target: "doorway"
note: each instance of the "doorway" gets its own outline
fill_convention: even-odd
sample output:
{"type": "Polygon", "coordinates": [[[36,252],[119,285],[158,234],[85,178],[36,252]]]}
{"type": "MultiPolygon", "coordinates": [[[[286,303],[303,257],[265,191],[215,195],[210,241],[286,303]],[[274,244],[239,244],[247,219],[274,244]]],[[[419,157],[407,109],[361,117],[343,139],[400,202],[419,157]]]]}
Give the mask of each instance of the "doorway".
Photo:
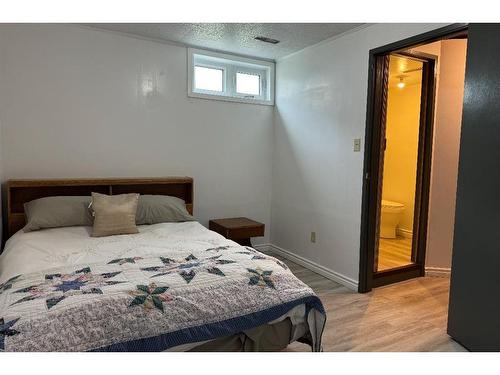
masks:
{"type": "Polygon", "coordinates": [[[427,140],[424,134],[432,132],[432,124],[425,115],[426,111],[433,111],[427,106],[426,95],[432,95],[434,84],[434,68],[435,60],[430,58],[425,59],[409,53],[395,53],[389,55],[389,62],[385,123],[381,133],[380,186],[381,196],[378,231],[378,244],[375,248],[374,276],[392,270],[408,267],[420,266],[419,243],[413,240],[420,229],[419,222],[425,212],[425,204],[419,204],[427,187],[422,185],[424,151],[430,152],[430,147],[426,148],[427,140]],[[417,189],[420,185],[424,189],[417,189]]]}
{"type": "Polygon", "coordinates": [[[370,51],[370,62],[364,176],[361,237],[359,292],[366,292],[375,287],[425,275],[425,268],[432,157],[435,96],[436,92],[436,56],[419,47],[437,41],[467,37],[467,25],[453,25],[370,51]]]}

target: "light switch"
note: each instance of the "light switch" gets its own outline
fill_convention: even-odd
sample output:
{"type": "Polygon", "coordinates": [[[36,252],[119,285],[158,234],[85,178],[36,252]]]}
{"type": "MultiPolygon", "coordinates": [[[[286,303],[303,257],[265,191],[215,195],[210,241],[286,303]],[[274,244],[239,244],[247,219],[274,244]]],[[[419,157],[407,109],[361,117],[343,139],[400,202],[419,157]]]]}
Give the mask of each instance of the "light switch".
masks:
{"type": "Polygon", "coordinates": [[[316,232],[311,232],[310,240],[312,243],[316,243],[316,232]]]}
{"type": "Polygon", "coordinates": [[[353,142],[353,151],[356,152],[360,152],[361,148],[361,139],[359,138],[355,138],[353,142]]]}

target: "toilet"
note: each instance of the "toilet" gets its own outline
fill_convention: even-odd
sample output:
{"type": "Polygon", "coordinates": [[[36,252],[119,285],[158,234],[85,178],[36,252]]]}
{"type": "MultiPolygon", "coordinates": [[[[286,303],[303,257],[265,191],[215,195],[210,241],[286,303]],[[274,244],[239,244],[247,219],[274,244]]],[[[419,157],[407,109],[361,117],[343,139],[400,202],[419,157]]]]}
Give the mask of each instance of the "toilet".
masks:
{"type": "Polygon", "coordinates": [[[400,221],[405,208],[404,204],[397,202],[385,200],[381,200],[381,209],[380,232],[380,237],[385,238],[396,238],[396,229],[400,221]]]}

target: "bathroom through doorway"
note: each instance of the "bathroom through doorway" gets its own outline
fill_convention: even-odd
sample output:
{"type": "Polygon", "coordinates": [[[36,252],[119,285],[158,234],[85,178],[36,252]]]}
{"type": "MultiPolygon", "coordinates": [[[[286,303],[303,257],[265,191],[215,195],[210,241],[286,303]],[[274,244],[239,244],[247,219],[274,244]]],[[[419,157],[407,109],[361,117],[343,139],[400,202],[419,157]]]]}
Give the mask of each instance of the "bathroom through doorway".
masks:
{"type": "MultiPolygon", "coordinates": [[[[387,91],[387,101],[385,133],[381,155],[382,184],[381,208],[379,230],[378,234],[379,240],[375,255],[374,271],[379,272],[406,266],[416,263],[416,256],[418,243],[413,244],[414,224],[418,225],[420,211],[415,209],[417,182],[417,170],[419,155],[419,135],[427,130],[421,126],[425,127],[425,123],[420,121],[421,112],[426,110],[422,105],[422,95],[424,72],[424,64],[430,64],[429,60],[424,60],[414,54],[389,54],[389,75],[387,91]]],[[[427,81],[428,86],[434,83],[427,81]]],[[[426,71],[433,67],[425,67],[426,71]]],[[[432,60],[432,66],[436,61],[432,60]]]]}
{"type": "Polygon", "coordinates": [[[363,198],[359,291],[366,292],[372,288],[436,272],[449,275],[453,235],[456,190],[467,42],[467,27],[463,25],[452,26],[370,51],[371,65],[365,155],[365,180],[363,198]]]}

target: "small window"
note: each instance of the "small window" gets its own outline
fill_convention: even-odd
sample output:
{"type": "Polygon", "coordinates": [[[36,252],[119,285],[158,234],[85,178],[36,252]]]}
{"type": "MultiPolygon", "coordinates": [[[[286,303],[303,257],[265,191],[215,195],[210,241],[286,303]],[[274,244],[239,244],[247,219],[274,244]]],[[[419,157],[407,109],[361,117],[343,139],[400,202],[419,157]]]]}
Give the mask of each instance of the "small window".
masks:
{"type": "Polygon", "coordinates": [[[223,92],[223,69],[214,68],[201,66],[195,66],[194,71],[194,85],[196,90],[205,91],[223,92]]]}
{"type": "Polygon", "coordinates": [[[188,96],[200,98],[242,102],[247,103],[274,105],[274,63],[238,57],[230,55],[193,49],[188,49],[188,96]]]}
{"type": "Polygon", "coordinates": [[[256,74],[240,73],[239,71],[236,75],[236,91],[238,94],[242,94],[256,96],[260,96],[260,76],[256,74]]]}

